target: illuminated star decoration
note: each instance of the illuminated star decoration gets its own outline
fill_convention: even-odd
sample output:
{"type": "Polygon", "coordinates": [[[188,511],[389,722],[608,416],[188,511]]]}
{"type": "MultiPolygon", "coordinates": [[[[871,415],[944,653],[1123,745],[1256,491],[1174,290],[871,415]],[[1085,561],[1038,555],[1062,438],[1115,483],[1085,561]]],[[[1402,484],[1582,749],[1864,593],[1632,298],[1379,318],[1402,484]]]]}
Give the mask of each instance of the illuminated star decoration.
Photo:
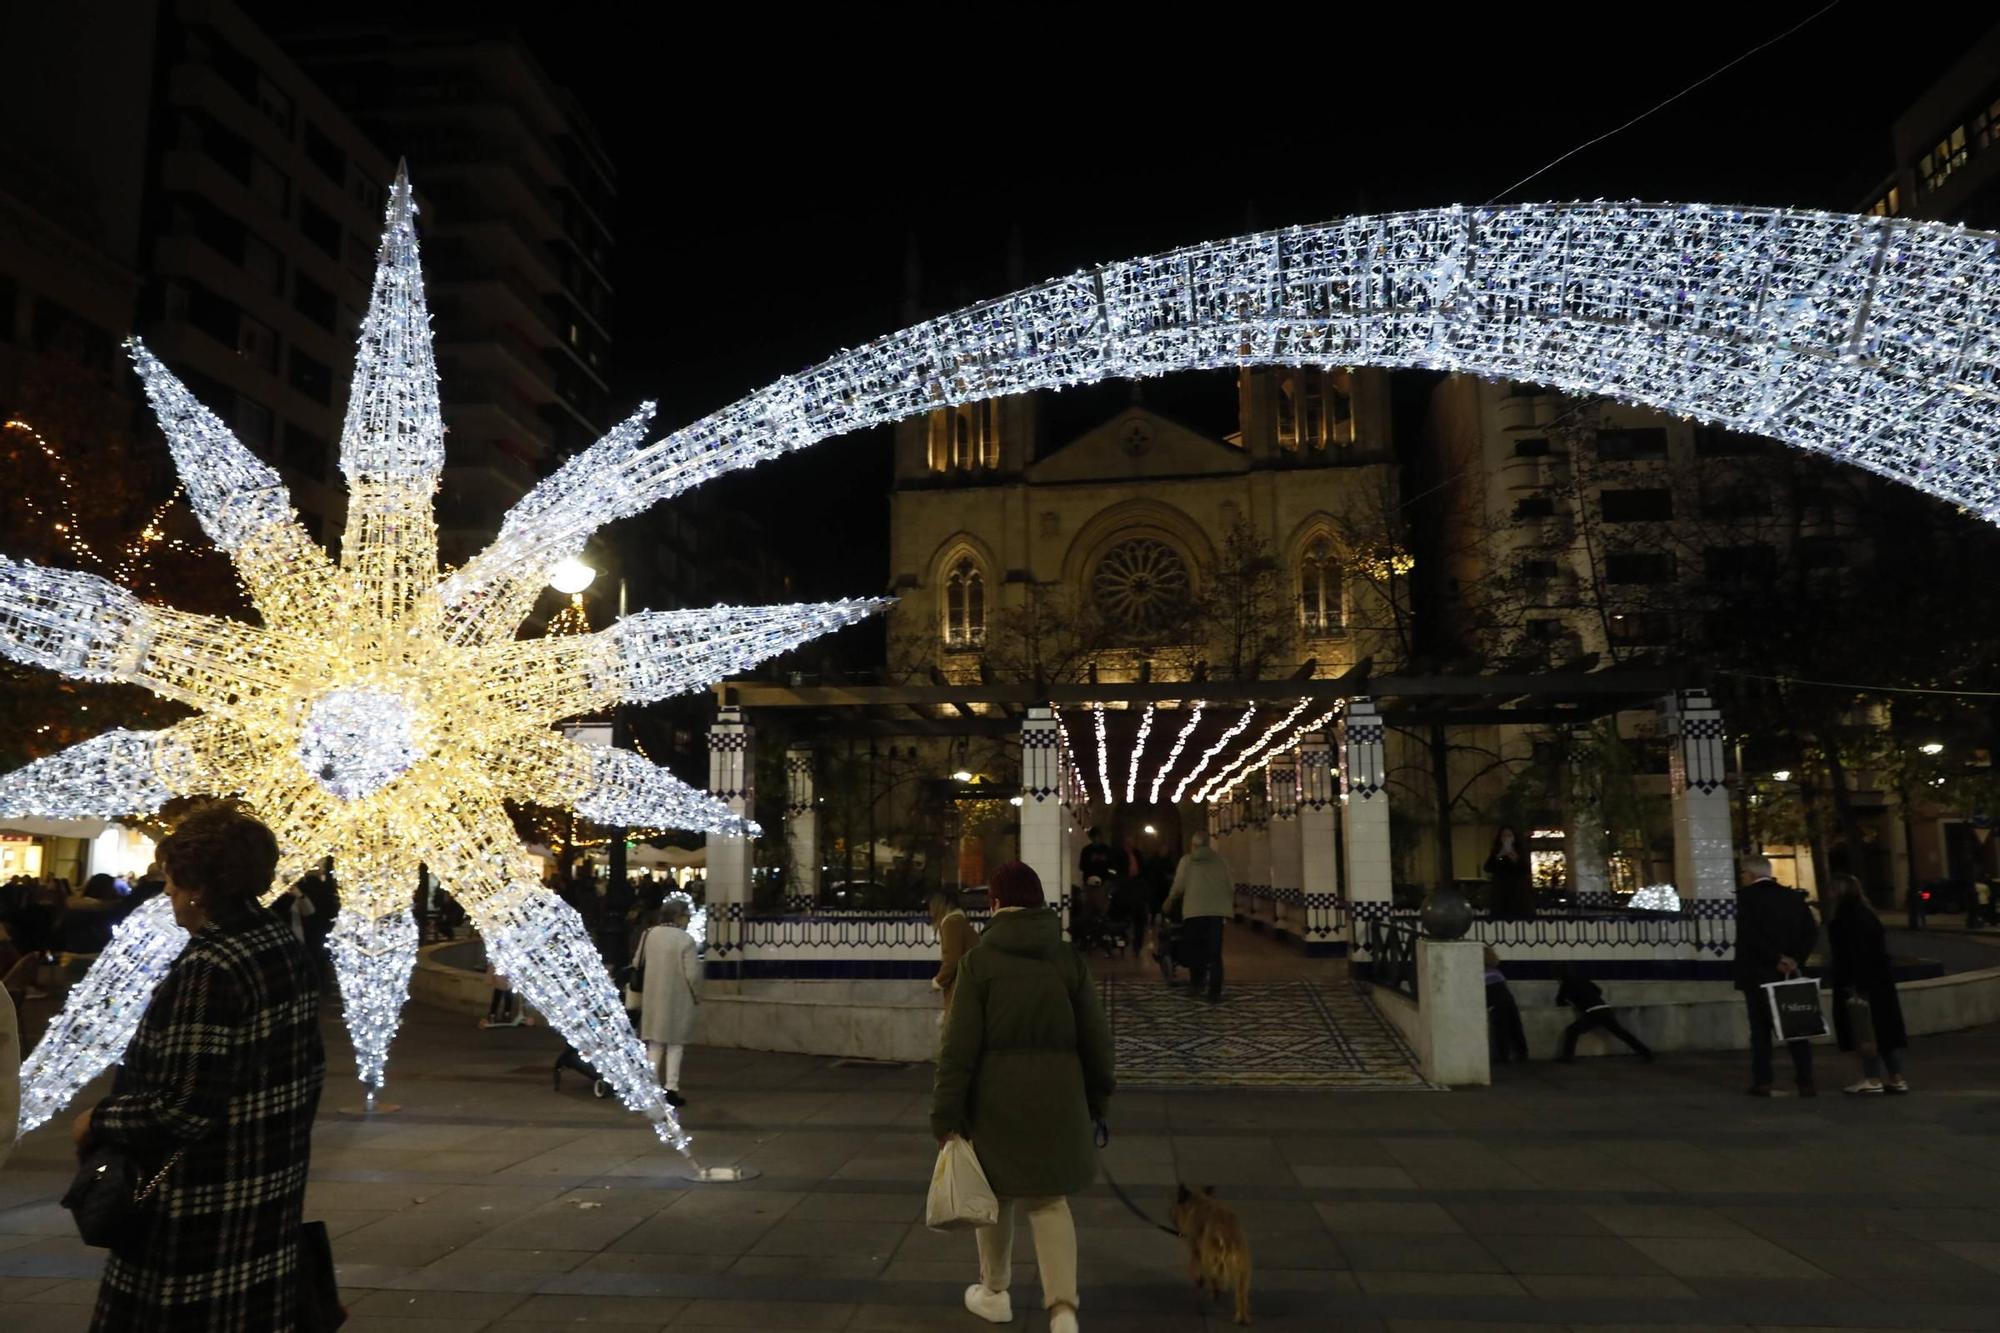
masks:
{"type": "MultiPolygon", "coordinates": [[[[432,504],[444,459],[444,434],[408,177],[398,172],[339,448],[350,501],[339,565],[304,534],[277,473],[251,453],[141,344],[130,350],[205,534],[232,559],[263,622],[256,626],[154,606],[103,578],[0,558],[0,653],[77,678],[134,683],[196,709],[197,716],[159,732],[112,731],[0,778],[0,816],[111,818],[147,813],[180,796],[239,796],[278,836],[282,887],[331,854],[342,905],[330,941],[362,1080],[379,1088],[417,953],[411,902],[420,860],[467,909],[495,966],[670,1144],[687,1144],[579,915],[542,885],[501,800],[567,807],[602,823],[755,834],[728,806],[628,751],[577,745],[550,729],[567,716],[694,691],[881,608],[881,600],[636,614],[597,633],[514,639],[555,562],[578,553],[589,530],[548,531],[569,505],[607,506],[620,481],[571,467],[508,514],[496,543],[470,568],[441,581],[432,504]]],[[[141,906],[119,929],[23,1068],[22,1131],[43,1122],[124,1051],[155,985],[186,942],[163,895],[141,906]]],[[[650,416],[650,404],[599,443],[595,454],[635,452],[650,416]]]]}

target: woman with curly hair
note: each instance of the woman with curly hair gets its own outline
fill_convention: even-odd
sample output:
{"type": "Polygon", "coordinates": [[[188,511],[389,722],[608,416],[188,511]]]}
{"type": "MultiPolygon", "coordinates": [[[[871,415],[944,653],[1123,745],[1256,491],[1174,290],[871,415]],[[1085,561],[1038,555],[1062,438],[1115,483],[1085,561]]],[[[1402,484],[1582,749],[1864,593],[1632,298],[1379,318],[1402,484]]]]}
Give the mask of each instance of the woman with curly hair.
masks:
{"type": "Polygon", "coordinates": [[[324,1077],[316,972],[286,921],[259,903],[272,884],[279,851],[270,829],[233,806],[209,804],[183,817],[158,851],[175,920],[191,937],[156,993],[125,1058],[112,1094],[75,1120],[74,1136],[80,1152],[105,1143],[128,1152],[142,1181],[159,1180],[138,1222],[110,1249],[91,1326],[96,1330],[270,1333],[295,1327],[300,1232],[310,1153],[310,1133],[324,1077]]]}

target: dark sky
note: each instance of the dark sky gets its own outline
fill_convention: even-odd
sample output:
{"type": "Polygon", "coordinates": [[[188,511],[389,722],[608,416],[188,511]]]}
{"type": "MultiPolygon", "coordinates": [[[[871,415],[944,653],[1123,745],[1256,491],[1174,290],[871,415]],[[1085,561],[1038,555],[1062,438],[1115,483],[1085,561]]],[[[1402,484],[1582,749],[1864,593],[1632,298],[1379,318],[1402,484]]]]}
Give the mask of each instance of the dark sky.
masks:
{"type": "MultiPolygon", "coordinates": [[[[708,7],[673,28],[633,29],[630,7],[543,6],[520,19],[550,70],[586,103],[619,169],[615,398],[660,397],[664,424],[677,425],[831,353],[899,326],[906,250],[915,238],[933,310],[1005,292],[1008,235],[1020,231],[1026,281],[1174,245],[1364,211],[1483,202],[1535,168],[1663,99],[1819,7],[1818,4],[1520,6],[1469,20],[1438,6],[1387,6],[1384,20],[1359,22],[1333,8],[1151,7],[1119,19],[982,7],[992,25],[932,27],[937,5],[900,21],[843,8],[857,22],[816,28],[771,7],[708,7]]],[[[1618,137],[1579,153],[1508,200],[1618,197],[1854,209],[1890,168],[1889,125],[1977,28],[1959,6],[1846,4],[1618,137]]],[[[882,433],[833,442],[718,484],[725,497],[766,519],[810,596],[877,591],[886,572],[887,439],[882,433]]]]}

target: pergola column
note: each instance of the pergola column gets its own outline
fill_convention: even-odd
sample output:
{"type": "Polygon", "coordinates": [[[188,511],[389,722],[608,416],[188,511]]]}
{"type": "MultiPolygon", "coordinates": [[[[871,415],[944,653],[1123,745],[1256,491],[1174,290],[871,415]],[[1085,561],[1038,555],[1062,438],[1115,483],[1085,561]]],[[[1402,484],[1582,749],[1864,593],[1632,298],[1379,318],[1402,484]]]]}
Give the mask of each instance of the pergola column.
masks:
{"type": "Polygon", "coordinates": [[[1269,877],[1275,928],[1302,942],[1307,938],[1302,885],[1301,834],[1299,821],[1298,758],[1291,753],[1269,759],[1263,776],[1267,788],[1269,877]]]}
{"type": "MultiPolygon", "coordinates": [[[[708,949],[719,963],[733,963],[741,947],[744,920],[751,897],[752,840],[746,836],[710,833],[707,838],[706,894],[708,910],[708,949]]],[[[749,819],[754,811],[752,729],[739,708],[724,705],[708,735],[710,793],[725,802],[734,813],[749,819]]]]}
{"type": "Polygon", "coordinates": [[[1022,724],[1019,835],[1020,860],[1037,872],[1050,906],[1057,906],[1067,895],[1069,880],[1065,851],[1066,814],[1063,798],[1063,758],[1058,727],[1052,708],[1031,706],[1022,724]]]}
{"type": "Polygon", "coordinates": [[[1732,903],[1736,885],[1730,803],[1726,779],[1726,734],[1721,716],[1706,690],[1682,690],[1660,701],[1668,734],[1674,740],[1670,750],[1670,791],[1674,825],[1676,889],[1685,903],[1732,903]]]}
{"type": "Polygon", "coordinates": [[[819,814],[816,796],[815,755],[810,743],[794,742],[788,747],[785,764],[787,791],[785,811],[785,830],[788,855],[788,909],[816,908],[819,904],[821,860],[819,842],[819,814]]]}
{"type": "Polygon", "coordinates": [[[1352,698],[1339,728],[1343,747],[1342,812],[1349,906],[1358,945],[1364,938],[1363,923],[1369,920],[1388,921],[1393,905],[1393,878],[1383,723],[1371,697],[1352,698]]]}
{"type": "MultiPolygon", "coordinates": [[[[1586,772],[1580,755],[1572,748],[1569,769],[1569,793],[1565,862],[1569,886],[1580,906],[1601,906],[1608,902],[1610,890],[1606,841],[1599,788],[1586,772]]],[[[1614,732],[1610,743],[1618,743],[1614,732]]]]}
{"type": "Polygon", "coordinates": [[[1299,848],[1300,885],[1304,927],[1302,937],[1309,951],[1332,950],[1344,940],[1345,925],[1339,910],[1339,873],[1336,825],[1340,807],[1340,786],[1334,752],[1326,734],[1319,732],[1305,739],[1298,752],[1296,825],[1299,848]]]}

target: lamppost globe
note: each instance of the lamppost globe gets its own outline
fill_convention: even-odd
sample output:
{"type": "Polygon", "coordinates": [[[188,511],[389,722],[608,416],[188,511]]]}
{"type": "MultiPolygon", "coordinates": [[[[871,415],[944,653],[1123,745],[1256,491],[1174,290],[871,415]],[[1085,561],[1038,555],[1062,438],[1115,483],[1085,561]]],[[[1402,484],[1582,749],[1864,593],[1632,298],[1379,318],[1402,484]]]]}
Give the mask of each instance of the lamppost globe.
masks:
{"type": "Polygon", "coordinates": [[[597,571],[579,558],[572,556],[560,561],[549,573],[549,584],[558,592],[570,595],[581,593],[593,582],[597,571]]]}
{"type": "Polygon", "coordinates": [[[1945,747],[1942,743],[1933,741],[1922,744],[1918,748],[1921,753],[1927,756],[1935,756],[1941,753],[1945,747]]]}
{"type": "Polygon", "coordinates": [[[1777,770],[1772,773],[1773,780],[1782,783],[1790,781],[1792,774],[1790,770],[1777,770]]]}
{"type": "Polygon", "coordinates": [[[970,771],[961,769],[954,772],[951,776],[954,781],[961,783],[970,783],[974,776],[970,771]]]}

